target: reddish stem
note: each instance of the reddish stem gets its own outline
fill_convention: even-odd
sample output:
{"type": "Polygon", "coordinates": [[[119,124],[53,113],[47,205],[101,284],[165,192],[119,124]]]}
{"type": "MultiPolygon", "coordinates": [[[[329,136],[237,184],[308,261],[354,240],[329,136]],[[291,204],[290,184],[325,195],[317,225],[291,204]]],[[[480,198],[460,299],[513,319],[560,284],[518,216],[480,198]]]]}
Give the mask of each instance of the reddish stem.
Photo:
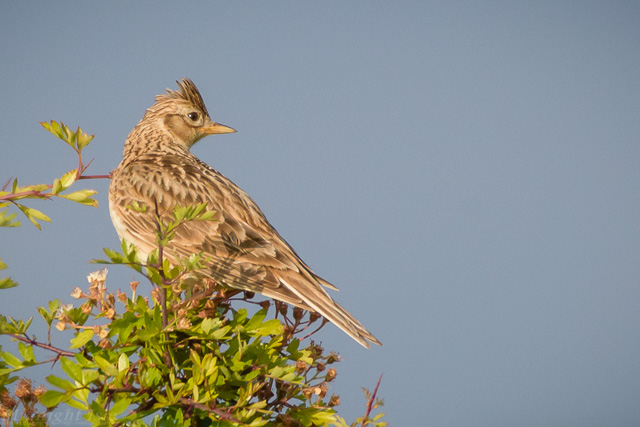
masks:
{"type": "Polygon", "coordinates": [[[104,175],[83,175],[78,178],[78,180],[87,179],[109,179],[111,178],[111,174],[108,174],[104,175]]]}
{"type": "Polygon", "coordinates": [[[382,378],[382,374],[381,374],[378,380],[373,392],[370,397],[368,401],[367,408],[365,415],[365,418],[360,426],[364,427],[367,420],[369,420],[369,416],[373,407],[378,389],[382,378]]]}
{"type": "MultiPolygon", "coordinates": [[[[0,200],[7,200],[12,201],[17,198],[25,197],[30,196],[35,196],[44,198],[49,199],[52,195],[47,193],[43,193],[40,191],[30,190],[32,191],[27,191],[13,194],[11,193],[6,195],[0,196],[0,200]]],[[[50,183],[46,188],[51,188],[54,186],[50,183]]]]}

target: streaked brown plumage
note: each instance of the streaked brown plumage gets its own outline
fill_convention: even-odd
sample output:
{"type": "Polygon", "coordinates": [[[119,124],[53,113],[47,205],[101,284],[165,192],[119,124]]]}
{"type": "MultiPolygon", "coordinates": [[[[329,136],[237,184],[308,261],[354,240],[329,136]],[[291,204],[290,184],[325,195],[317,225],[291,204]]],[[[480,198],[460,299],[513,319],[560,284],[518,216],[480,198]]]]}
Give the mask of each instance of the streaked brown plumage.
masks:
{"type": "Polygon", "coordinates": [[[226,286],[255,292],[321,314],[365,347],[370,347],[367,341],[382,344],[344,309],[334,301],[322,287],[338,290],[312,271],[269,223],[260,209],[247,194],[225,177],[190,153],[190,147],[209,134],[236,132],[233,129],[213,122],[195,85],[187,78],[177,84],[179,91],[167,90],[166,94],[157,96],[156,101],[129,135],[124,148],[124,159],[113,173],[109,191],[110,215],[119,236],[136,246],[143,258],[155,248],[155,206],[161,216],[170,216],[175,206],[187,206],[199,203],[207,203],[208,209],[218,212],[216,220],[188,222],[180,226],[164,253],[172,260],[201,252],[212,260],[202,274],[226,286]],[[134,202],[154,208],[143,212],[129,208],[134,202]]]}

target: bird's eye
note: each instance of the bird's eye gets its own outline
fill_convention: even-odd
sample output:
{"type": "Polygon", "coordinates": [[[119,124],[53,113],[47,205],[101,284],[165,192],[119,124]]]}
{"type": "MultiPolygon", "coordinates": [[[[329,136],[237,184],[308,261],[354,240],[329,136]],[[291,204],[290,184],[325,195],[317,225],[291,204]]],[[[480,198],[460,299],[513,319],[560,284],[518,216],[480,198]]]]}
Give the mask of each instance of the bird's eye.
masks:
{"type": "Polygon", "coordinates": [[[200,115],[196,112],[190,112],[192,113],[188,113],[187,117],[188,116],[190,120],[194,121],[194,122],[198,120],[199,116],[200,115]]]}

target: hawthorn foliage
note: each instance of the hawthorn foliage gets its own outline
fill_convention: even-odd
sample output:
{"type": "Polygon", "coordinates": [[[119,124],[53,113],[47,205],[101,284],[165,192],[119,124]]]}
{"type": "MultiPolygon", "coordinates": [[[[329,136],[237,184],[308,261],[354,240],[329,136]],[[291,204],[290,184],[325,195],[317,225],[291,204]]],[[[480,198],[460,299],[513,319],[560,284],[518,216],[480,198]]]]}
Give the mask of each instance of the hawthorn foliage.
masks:
{"type": "MultiPolygon", "coordinates": [[[[212,280],[199,278],[197,273],[206,263],[201,254],[194,254],[174,265],[163,257],[163,249],[171,240],[173,230],[185,222],[215,220],[215,213],[207,210],[205,205],[176,207],[171,221],[162,222],[158,218],[157,249],[142,261],[135,247],[123,241],[120,250],[105,249],[106,259],[94,262],[133,269],[140,274],[142,282],[130,282],[124,291],[107,288],[107,267],[90,274],[87,289],[75,288],[71,295],[75,302],[64,304],[57,299],[36,310],[48,329],[47,341],[40,341],[28,332],[32,322],[0,316],[0,334],[10,336],[17,344],[17,352],[0,351],[0,422],[21,426],[47,425],[49,414],[62,404],[82,412],[86,421],[96,426],[180,426],[199,425],[224,426],[349,426],[336,412],[340,397],[329,393],[329,386],[336,377],[339,357],[308,338],[325,324],[318,315],[271,300],[254,301],[254,294],[221,287],[212,280]],[[33,387],[30,380],[17,377],[16,373],[38,364],[60,364],[62,373],[46,377],[49,387],[33,387]],[[51,335],[67,331],[73,336],[66,346],[55,345],[51,335]],[[38,360],[34,348],[40,348],[50,358],[38,360]],[[140,286],[151,286],[147,296],[138,292],[140,286]],[[8,386],[14,383],[14,393],[8,386]]],[[[26,199],[63,198],[89,206],[97,206],[93,190],[67,191],[77,180],[108,177],[108,175],[88,176],[81,152],[94,137],[52,121],[42,125],[75,150],[79,165],[50,184],[19,187],[16,179],[8,182],[0,191],[0,226],[17,226],[15,207],[40,229],[39,221],[51,221],[45,214],[23,204],[26,199]]],[[[372,394],[365,390],[367,401],[364,415],[349,425],[384,427],[383,413],[372,414],[383,403],[375,398],[377,387],[372,394]]],[[[0,278],[0,289],[18,285],[10,277],[0,278]]],[[[8,267],[0,261],[0,270],[8,267]]]]}

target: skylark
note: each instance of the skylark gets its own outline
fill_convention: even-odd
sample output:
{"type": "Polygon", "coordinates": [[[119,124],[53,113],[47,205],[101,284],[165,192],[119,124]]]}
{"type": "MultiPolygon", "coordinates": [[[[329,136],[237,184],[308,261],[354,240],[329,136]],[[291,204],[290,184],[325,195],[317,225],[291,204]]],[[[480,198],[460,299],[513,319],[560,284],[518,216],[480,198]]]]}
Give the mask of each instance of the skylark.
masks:
{"type": "Polygon", "coordinates": [[[194,221],[181,224],[163,253],[172,261],[201,252],[211,260],[202,274],[224,286],[260,293],[268,297],[321,314],[362,345],[369,348],[369,342],[381,344],[364,326],[330,297],[323,287],[336,290],[334,286],[314,273],[270,224],[254,201],[230,180],[200,160],[190,152],[191,147],[203,137],[213,134],[232,133],[234,129],[212,121],[199,92],[191,80],[183,79],[178,85],[179,91],[168,90],[165,94],[156,97],[156,101],[129,135],[125,143],[122,162],[113,172],[109,192],[109,204],[111,219],[120,238],[134,244],[143,259],[156,248],[156,214],[161,218],[170,218],[175,207],[206,203],[208,210],[217,211],[215,221],[194,221]],[[145,211],[131,208],[134,204],[151,207],[145,211]]]}

